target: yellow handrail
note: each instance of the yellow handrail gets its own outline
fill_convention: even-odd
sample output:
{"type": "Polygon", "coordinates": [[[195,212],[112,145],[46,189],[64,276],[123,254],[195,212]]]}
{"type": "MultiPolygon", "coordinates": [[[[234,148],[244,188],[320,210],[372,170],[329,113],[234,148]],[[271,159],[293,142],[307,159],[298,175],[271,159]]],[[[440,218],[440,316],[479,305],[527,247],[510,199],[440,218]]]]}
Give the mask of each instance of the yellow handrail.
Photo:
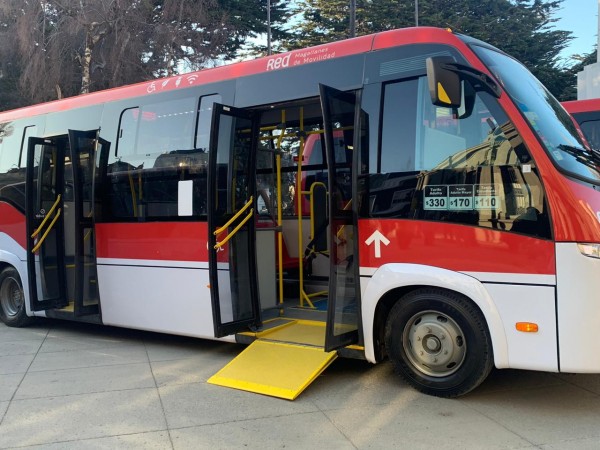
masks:
{"type": "Polygon", "coordinates": [[[52,229],[54,225],[58,219],[61,213],[61,208],[59,208],[54,218],[45,232],[41,237],[37,244],[33,247],[32,252],[33,253],[35,253],[41,246],[45,240],[47,236],[52,229]]]}
{"type": "Polygon", "coordinates": [[[249,219],[253,217],[253,208],[251,208],[249,213],[223,240],[217,243],[214,247],[215,250],[220,248],[228,242],[239,230],[249,219]]]}
{"type": "Polygon", "coordinates": [[[214,231],[213,235],[217,236],[219,235],[227,229],[233,222],[239,218],[248,207],[252,205],[253,201],[253,196],[251,196],[247,203],[225,224],[221,227],[214,231]]]}
{"type": "Polygon", "coordinates": [[[54,211],[58,205],[61,199],[61,194],[59,194],[56,199],[55,202],[48,213],[47,213],[45,217],[41,223],[31,236],[31,238],[33,238],[39,234],[39,233],[54,211]]]}
{"type": "MultiPolygon", "coordinates": [[[[342,235],[345,227],[347,225],[342,225],[338,231],[336,236],[340,239],[342,235]]],[[[343,208],[344,211],[349,209],[348,208],[351,206],[352,202],[352,199],[350,199],[343,208]]]]}
{"type": "MultiPolygon", "coordinates": [[[[283,233],[282,229],[283,224],[282,219],[282,176],[281,168],[282,170],[281,151],[281,140],[278,141],[276,161],[277,179],[277,223],[278,227],[277,236],[278,249],[277,253],[278,261],[278,276],[279,298],[279,303],[284,304],[283,275],[283,233]]],[[[285,109],[282,112],[282,124],[285,124],[286,120],[285,109]]],[[[281,133],[284,134],[285,130],[281,133]]]]}

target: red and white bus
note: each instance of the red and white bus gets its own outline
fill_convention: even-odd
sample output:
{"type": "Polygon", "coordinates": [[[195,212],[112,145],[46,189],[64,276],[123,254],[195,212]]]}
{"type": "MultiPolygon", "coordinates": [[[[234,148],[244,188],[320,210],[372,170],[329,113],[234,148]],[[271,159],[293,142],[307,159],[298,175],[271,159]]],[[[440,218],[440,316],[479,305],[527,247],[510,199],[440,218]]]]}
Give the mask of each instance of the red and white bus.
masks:
{"type": "Polygon", "coordinates": [[[252,344],[210,382],[287,398],[293,398],[338,355],[376,362],[389,358],[405,381],[425,393],[446,397],[461,396],[481,384],[493,367],[560,372],[600,373],[600,355],[595,334],[600,327],[600,173],[596,159],[564,109],[518,61],[483,42],[445,30],[424,27],[391,31],[179,76],[0,113],[0,317],[9,326],[23,326],[35,315],[252,344]],[[310,157],[302,155],[308,141],[310,157]]]}
{"type": "Polygon", "coordinates": [[[595,149],[600,149],[600,99],[590,99],[586,100],[580,100],[563,102],[563,105],[568,112],[575,118],[590,146],[595,149]]]}

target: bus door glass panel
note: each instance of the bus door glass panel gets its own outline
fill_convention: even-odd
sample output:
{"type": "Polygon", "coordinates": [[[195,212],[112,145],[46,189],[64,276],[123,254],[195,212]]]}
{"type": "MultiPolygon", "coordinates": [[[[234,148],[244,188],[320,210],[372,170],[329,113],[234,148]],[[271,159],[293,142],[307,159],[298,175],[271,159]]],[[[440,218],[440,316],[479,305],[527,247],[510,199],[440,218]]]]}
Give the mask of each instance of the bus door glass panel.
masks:
{"type": "Polygon", "coordinates": [[[94,213],[96,209],[96,197],[95,180],[98,172],[97,161],[103,145],[109,145],[107,141],[97,139],[97,130],[83,132],[70,130],[69,134],[72,168],[73,211],[72,232],[74,243],[73,269],[67,272],[73,272],[74,280],[74,290],[73,295],[75,307],[75,316],[98,313],[99,297],[97,281],[97,275],[94,226],[95,222],[94,213]]]}
{"type": "Polygon", "coordinates": [[[260,324],[257,284],[255,244],[255,163],[258,133],[258,122],[249,112],[215,103],[209,151],[209,184],[208,213],[209,235],[208,239],[210,278],[215,336],[222,337],[260,324]]]}
{"type": "Polygon", "coordinates": [[[26,190],[27,256],[31,309],[35,311],[65,306],[67,302],[65,283],[64,206],[64,141],[38,138],[30,138],[28,144],[26,190]]]}
{"type": "Polygon", "coordinates": [[[358,161],[358,155],[362,132],[360,123],[361,113],[359,106],[360,101],[356,93],[342,92],[327,86],[321,85],[321,100],[324,117],[325,143],[329,171],[330,195],[329,207],[330,227],[330,267],[329,296],[325,350],[328,351],[358,342],[359,338],[360,307],[359,288],[360,284],[357,239],[357,218],[355,197],[356,183],[355,167],[358,161]]]}

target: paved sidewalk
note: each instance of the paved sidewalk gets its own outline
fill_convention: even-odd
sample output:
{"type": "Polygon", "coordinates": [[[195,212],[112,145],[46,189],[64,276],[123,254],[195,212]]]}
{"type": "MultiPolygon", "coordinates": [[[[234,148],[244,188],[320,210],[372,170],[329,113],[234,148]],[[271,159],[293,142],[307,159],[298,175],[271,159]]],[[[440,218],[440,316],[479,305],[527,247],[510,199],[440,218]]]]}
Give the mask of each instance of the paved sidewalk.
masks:
{"type": "Polygon", "coordinates": [[[393,375],[390,363],[373,366],[365,362],[339,359],[294,402],[208,385],[205,381],[243,348],[237,345],[121,329],[47,320],[25,329],[12,329],[0,324],[0,448],[91,449],[111,448],[186,449],[209,448],[321,448],[326,449],[381,448],[491,449],[495,448],[600,449],[600,375],[562,375],[521,371],[497,371],[475,392],[458,400],[444,400],[419,394],[393,375]]]}

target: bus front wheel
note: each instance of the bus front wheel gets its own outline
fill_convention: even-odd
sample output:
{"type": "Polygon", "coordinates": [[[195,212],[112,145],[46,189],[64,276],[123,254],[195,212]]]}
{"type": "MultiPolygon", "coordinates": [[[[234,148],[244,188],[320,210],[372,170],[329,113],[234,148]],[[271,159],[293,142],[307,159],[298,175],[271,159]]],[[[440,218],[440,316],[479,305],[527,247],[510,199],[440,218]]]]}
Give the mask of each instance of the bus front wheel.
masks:
{"type": "Polygon", "coordinates": [[[7,267],[0,272],[0,320],[8,326],[15,327],[22,327],[31,323],[32,318],[28,317],[26,313],[24,293],[20,277],[16,269],[12,267],[7,267]]]}
{"type": "Polygon", "coordinates": [[[493,357],[491,341],[483,315],[477,307],[468,299],[457,293],[435,288],[423,288],[408,293],[393,306],[386,322],[385,335],[386,350],[398,374],[417,390],[427,394],[442,397],[457,397],[467,393],[479,385],[488,375],[492,369],[493,357]]]}

